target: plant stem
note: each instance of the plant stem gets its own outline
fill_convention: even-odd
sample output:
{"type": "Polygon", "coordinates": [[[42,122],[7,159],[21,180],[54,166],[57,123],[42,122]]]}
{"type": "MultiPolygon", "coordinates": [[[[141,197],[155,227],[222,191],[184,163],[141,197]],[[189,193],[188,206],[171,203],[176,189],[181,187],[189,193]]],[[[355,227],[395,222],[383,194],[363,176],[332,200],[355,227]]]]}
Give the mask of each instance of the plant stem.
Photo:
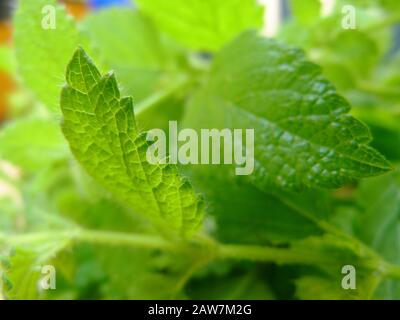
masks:
{"type": "Polygon", "coordinates": [[[308,252],[290,249],[265,246],[245,245],[233,245],[217,243],[212,241],[199,238],[184,243],[169,241],[157,236],[153,236],[103,231],[92,231],[84,230],[75,237],[75,241],[94,243],[108,245],[123,245],[146,249],[157,249],[190,255],[197,255],[201,254],[214,256],[215,259],[249,260],[252,261],[284,263],[315,264],[322,263],[327,264],[332,263],[336,260],[319,255],[309,251],[308,252]]]}
{"type": "Polygon", "coordinates": [[[98,231],[84,230],[77,234],[74,240],[81,242],[86,242],[90,243],[106,245],[125,246],[129,246],[137,248],[148,249],[157,249],[169,251],[174,250],[174,244],[160,237],[156,236],[123,233],[106,231],[98,231]]]}
{"type": "MultiPolygon", "coordinates": [[[[208,257],[208,261],[221,259],[242,260],[247,260],[257,262],[272,262],[280,264],[290,264],[323,265],[327,266],[337,264],[337,259],[333,256],[325,255],[321,255],[311,250],[304,250],[288,248],[279,248],[267,246],[223,244],[207,239],[198,237],[190,241],[178,242],[170,241],[158,236],[135,234],[108,231],[78,230],[63,232],[54,232],[36,233],[8,236],[5,234],[0,233],[0,243],[3,242],[13,245],[29,245],[35,242],[43,242],[52,239],[69,239],[76,242],[116,246],[124,246],[142,249],[157,249],[187,255],[193,255],[197,256],[201,254],[208,257]]],[[[400,266],[394,265],[386,261],[379,257],[375,256],[373,260],[362,266],[375,272],[377,271],[385,276],[400,279],[400,266]]]]}
{"type": "Polygon", "coordinates": [[[147,111],[156,106],[163,101],[189,84],[189,79],[187,75],[182,74],[174,81],[172,85],[168,87],[164,90],[151,95],[143,101],[136,106],[135,111],[135,116],[139,118],[147,111]]]}

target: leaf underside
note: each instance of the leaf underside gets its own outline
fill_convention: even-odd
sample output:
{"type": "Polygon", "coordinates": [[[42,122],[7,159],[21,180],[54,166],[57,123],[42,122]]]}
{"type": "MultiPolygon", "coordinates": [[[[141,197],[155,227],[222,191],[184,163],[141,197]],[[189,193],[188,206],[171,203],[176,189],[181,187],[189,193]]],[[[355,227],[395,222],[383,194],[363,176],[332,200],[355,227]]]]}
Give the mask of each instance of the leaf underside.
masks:
{"type": "Polygon", "coordinates": [[[168,233],[169,230],[177,231],[181,234],[191,234],[199,227],[203,216],[203,203],[194,192],[189,182],[180,176],[175,166],[167,165],[150,165],[145,158],[148,145],[145,133],[139,133],[135,125],[132,97],[121,98],[119,89],[114,74],[110,73],[102,76],[84,51],[79,48],[74,55],[67,69],[67,85],[62,89],[61,106],[64,116],[63,131],[75,156],[90,175],[123,202],[128,204],[138,212],[150,217],[156,225],[168,233]]]}

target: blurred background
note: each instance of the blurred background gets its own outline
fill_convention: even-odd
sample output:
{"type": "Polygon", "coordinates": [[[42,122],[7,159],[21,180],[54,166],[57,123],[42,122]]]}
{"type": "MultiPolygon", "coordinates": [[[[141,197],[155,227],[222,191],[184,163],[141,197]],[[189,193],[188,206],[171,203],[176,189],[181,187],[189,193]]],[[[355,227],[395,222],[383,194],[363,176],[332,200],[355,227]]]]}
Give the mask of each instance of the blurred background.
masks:
{"type": "MultiPolygon", "coordinates": [[[[0,123],[6,119],[10,118],[24,108],[24,104],[28,103],[26,94],[22,95],[15,79],[15,64],[13,60],[12,49],[13,44],[12,37],[13,32],[12,21],[12,15],[18,0],[0,0],[0,123]],[[13,110],[10,109],[12,104],[13,110]]],[[[283,23],[291,18],[289,0],[259,0],[260,4],[265,5],[268,9],[265,14],[265,24],[264,33],[268,36],[275,36],[279,31],[280,27],[283,23]]],[[[121,7],[126,6],[133,6],[134,1],[130,0],[58,0],[65,4],[70,14],[77,19],[81,19],[91,11],[101,10],[110,7],[117,6],[121,7]]],[[[334,8],[335,0],[321,0],[322,8],[321,15],[329,15],[334,8]]],[[[391,53],[394,54],[400,46],[400,26],[397,26],[394,33],[393,46],[391,53]]],[[[302,34],[299,34],[300,39],[302,34]]]]}

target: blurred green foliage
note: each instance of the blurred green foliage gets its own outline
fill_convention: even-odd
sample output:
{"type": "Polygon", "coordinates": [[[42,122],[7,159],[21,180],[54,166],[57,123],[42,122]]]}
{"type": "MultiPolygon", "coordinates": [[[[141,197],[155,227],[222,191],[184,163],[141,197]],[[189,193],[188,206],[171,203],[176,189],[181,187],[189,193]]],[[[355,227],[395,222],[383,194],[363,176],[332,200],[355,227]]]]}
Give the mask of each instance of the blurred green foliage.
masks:
{"type": "MultiPolygon", "coordinates": [[[[252,0],[173,0],[140,0],[137,8],[107,9],[92,13],[78,23],[54,0],[25,0],[20,3],[14,19],[15,33],[14,57],[8,49],[0,49],[0,69],[14,74],[24,85],[13,101],[12,118],[0,130],[0,222],[0,297],[14,299],[325,299],[400,299],[400,253],[399,248],[400,180],[396,170],[400,157],[400,53],[393,51],[393,26],[400,22],[399,1],[338,0],[330,15],[321,16],[321,4],[315,0],[290,1],[291,18],[283,22],[275,39],[267,39],[247,29],[261,30],[264,10],[252,0]],[[111,113],[120,125],[125,120],[134,136],[153,127],[164,128],[169,120],[181,120],[184,126],[196,128],[256,128],[256,171],[248,178],[233,176],[226,166],[182,166],[172,173],[161,170],[171,181],[157,195],[169,210],[159,210],[164,219],[153,219],[158,213],[146,192],[152,192],[152,181],[134,180],[133,159],[112,139],[125,133],[103,117],[111,113]],[[104,103],[101,110],[92,111],[87,92],[79,99],[73,96],[59,103],[66,76],[74,88],[91,81],[101,82],[100,75],[114,69],[118,84],[113,80],[92,96],[105,96],[118,93],[133,97],[133,109],[118,97],[118,106],[104,103]],[[195,196],[191,186],[206,199],[206,213],[200,230],[193,235],[170,234],[164,230],[193,227],[174,224],[194,209],[176,205],[179,192],[170,191],[182,187],[194,204],[195,196]],[[37,284],[42,275],[40,268],[48,263],[57,269],[57,290],[41,290],[37,284]],[[357,273],[357,289],[343,290],[341,268],[349,264],[355,266],[357,273]],[[49,4],[56,6],[57,28],[49,30],[42,28],[43,7],[49,4]],[[343,29],[343,5],[354,5],[356,29],[343,29]],[[84,53],[71,59],[79,45],[93,58],[94,64],[84,53]],[[101,159],[111,149],[111,157],[96,167],[95,159],[101,159]],[[90,157],[86,151],[93,145],[98,147],[90,157]],[[96,112],[97,119],[90,118],[96,112]]],[[[159,168],[147,164],[147,175],[159,168]]]]}

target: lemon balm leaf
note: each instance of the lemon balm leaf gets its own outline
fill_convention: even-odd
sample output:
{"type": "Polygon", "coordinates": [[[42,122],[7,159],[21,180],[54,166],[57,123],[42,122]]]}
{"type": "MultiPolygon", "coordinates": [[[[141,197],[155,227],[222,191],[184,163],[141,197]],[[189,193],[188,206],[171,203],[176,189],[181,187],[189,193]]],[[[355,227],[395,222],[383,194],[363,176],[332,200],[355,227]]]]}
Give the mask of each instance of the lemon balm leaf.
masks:
{"type": "Polygon", "coordinates": [[[61,106],[64,117],[63,131],[76,158],[91,176],[119,199],[152,220],[158,227],[167,232],[171,230],[182,235],[190,234],[196,231],[201,223],[204,210],[202,201],[194,192],[189,182],[180,176],[175,166],[167,165],[152,165],[147,162],[146,155],[148,144],[145,133],[140,133],[136,126],[132,101],[130,97],[122,98],[114,74],[110,73],[102,76],[91,60],[80,47],[75,53],[67,68],[67,85],[63,88],[61,96],[61,106]]]}
{"type": "Polygon", "coordinates": [[[192,100],[186,119],[186,124],[202,128],[253,128],[255,132],[255,169],[250,178],[255,185],[263,190],[267,190],[272,186],[288,189],[298,189],[315,187],[335,188],[353,180],[385,173],[392,168],[386,159],[377,151],[368,145],[372,138],[367,127],[349,114],[350,107],[347,101],[337,93],[333,85],[322,76],[320,67],[308,61],[301,50],[274,40],[264,38],[253,32],[246,32],[229,45],[217,56],[207,83],[200,93],[192,100]]]}

